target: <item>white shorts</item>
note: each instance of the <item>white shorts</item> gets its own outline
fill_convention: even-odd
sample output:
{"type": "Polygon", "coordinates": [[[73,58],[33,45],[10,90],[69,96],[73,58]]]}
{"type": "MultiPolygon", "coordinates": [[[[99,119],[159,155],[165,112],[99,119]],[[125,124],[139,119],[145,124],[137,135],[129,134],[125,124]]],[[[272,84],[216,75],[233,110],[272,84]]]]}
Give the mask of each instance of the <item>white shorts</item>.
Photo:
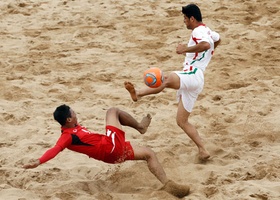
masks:
{"type": "Polygon", "coordinates": [[[173,71],[179,76],[180,80],[180,87],[178,91],[177,92],[177,99],[179,103],[180,98],[182,98],[183,105],[186,111],[191,112],[193,108],[198,96],[201,92],[203,90],[204,82],[204,76],[203,71],[197,68],[192,69],[194,70],[188,71],[173,71]]]}

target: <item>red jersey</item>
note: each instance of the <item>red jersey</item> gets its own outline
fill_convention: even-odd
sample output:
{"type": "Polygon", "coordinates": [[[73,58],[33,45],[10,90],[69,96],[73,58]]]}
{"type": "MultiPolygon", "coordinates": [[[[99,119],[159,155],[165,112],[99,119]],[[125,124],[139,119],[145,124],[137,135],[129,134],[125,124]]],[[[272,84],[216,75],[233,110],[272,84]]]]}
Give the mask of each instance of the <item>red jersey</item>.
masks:
{"type": "Polygon", "coordinates": [[[66,148],[73,151],[85,154],[92,158],[103,161],[107,163],[118,163],[122,162],[126,160],[134,160],[134,153],[130,143],[125,141],[125,133],[121,130],[115,127],[111,126],[106,126],[106,135],[99,134],[88,131],[85,127],[78,125],[73,128],[68,128],[62,127],[61,129],[62,133],[55,146],[47,151],[40,159],[40,163],[46,162],[54,157],[61,151],[66,148]]]}

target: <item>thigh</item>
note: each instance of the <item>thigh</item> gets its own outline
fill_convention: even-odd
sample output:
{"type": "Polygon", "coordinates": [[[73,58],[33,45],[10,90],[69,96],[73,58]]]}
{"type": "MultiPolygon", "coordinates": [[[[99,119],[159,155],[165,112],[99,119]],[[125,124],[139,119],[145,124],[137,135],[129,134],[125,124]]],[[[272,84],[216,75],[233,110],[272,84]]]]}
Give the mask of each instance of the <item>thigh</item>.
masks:
{"type": "Polygon", "coordinates": [[[166,80],[165,87],[169,88],[176,89],[176,90],[180,88],[180,78],[176,73],[172,72],[166,77],[165,82],[166,80]]]}
{"type": "Polygon", "coordinates": [[[106,114],[106,125],[108,125],[116,127],[121,130],[122,130],[122,128],[121,124],[119,120],[119,109],[117,108],[112,108],[108,109],[108,110],[106,114]]]}

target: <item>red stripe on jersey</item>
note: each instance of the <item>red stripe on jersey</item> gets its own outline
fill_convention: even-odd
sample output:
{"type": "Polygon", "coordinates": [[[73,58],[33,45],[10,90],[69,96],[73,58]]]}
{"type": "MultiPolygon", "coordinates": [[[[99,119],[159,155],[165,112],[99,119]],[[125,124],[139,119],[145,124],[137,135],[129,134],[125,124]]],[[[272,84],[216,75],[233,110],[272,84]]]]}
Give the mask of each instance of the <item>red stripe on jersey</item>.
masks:
{"type": "MultiPolygon", "coordinates": [[[[192,40],[196,43],[194,44],[198,44],[198,40],[202,40],[198,38],[196,38],[192,36],[192,40]]],[[[194,60],[197,58],[198,54],[198,52],[195,52],[195,55],[193,59],[194,60]]]]}

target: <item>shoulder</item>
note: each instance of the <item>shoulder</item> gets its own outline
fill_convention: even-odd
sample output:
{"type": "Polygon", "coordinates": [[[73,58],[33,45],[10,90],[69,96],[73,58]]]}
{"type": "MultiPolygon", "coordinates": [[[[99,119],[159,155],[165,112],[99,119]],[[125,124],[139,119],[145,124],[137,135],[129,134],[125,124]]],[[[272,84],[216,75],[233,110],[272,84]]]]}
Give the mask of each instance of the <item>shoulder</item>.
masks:
{"type": "Polygon", "coordinates": [[[72,143],[72,138],[71,134],[66,133],[62,133],[60,137],[58,139],[56,143],[56,144],[62,148],[63,149],[65,148],[72,143]]]}
{"type": "Polygon", "coordinates": [[[211,27],[205,26],[205,28],[206,32],[210,35],[218,34],[219,33],[215,31],[210,28],[211,27]]]}
{"type": "Polygon", "coordinates": [[[193,32],[194,35],[199,35],[203,37],[203,36],[205,37],[209,37],[209,36],[215,41],[219,40],[220,36],[218,32],[214,31],[210,28],[208,26],[204,25],[205,26],[199,26],[194,29],[193,32]]]}
{"type": "Polygon", "coordinates": [[[211,31],[207,26],[203,24],[204,25],[201,25],[193,29],[192,33],[193,35],[202,34],[207,34],[207,32],[211,31]]]}
{"type": "Polygon", "coordinates": [[[73,139],[72,138],[71,134],[67,133],[62,133],[58,140],[59,141],[65,141],[73,139]]]}

